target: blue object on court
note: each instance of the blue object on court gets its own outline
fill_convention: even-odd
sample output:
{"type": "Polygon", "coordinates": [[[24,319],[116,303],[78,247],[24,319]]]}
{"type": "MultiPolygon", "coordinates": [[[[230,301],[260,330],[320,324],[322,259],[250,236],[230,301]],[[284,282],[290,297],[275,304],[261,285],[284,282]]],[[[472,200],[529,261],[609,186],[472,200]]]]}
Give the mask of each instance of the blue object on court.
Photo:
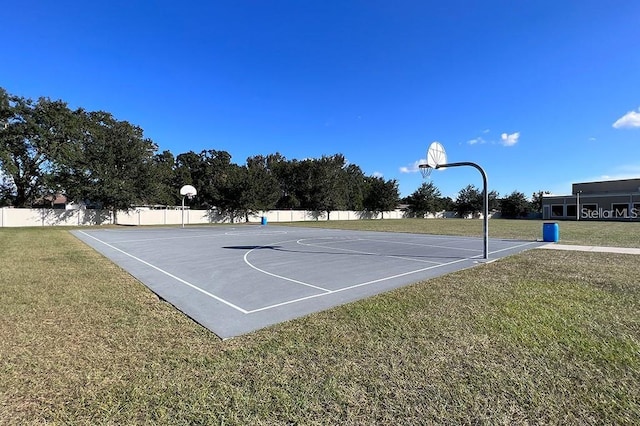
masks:
{"type": "Polygon", "coordinates": [[[552,222],[554,223],[543,223],[543,242],[558,242],[559,238],[559,227],[558,223],[552,222]]]}
{"type": "Polygon", "coordinates": [[[267,225],[267,218],[266,216],[262,216],[261,219],[261,225],[267,225]]]}

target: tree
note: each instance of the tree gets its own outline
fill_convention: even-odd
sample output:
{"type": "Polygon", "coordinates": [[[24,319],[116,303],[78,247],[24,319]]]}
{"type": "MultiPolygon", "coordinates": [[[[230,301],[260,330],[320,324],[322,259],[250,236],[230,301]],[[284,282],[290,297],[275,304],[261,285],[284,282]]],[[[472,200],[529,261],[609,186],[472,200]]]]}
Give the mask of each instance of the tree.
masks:
{"type": "Polygon", "coordinates": [[[531,210],[534,212],[538,213],[542,213],[543,197],[551,192],[547,191],[539,191],[533,193],[531,201],[531,210]]]}
{"type": "MultiPolygon", "coordinates": [[[[455,202],[455,207],[454,209],[460,217],[465,217],[470,214],[477,215],[484,211],[484,196],[483,191],[480,190],[473,185],[469,185],[458,193],[458,196],[455,202]]],[[[487,198],[488,204],[487,208],[489,212],[498,210],[500,205],[499,200],[499,194],[495,191],[489,191],[487,194],[487,198]]]]}
{"type": "Polygon", "coordinates": [[[8,125],[8,121],[12,116],[13,114],[10,103],[10,97],[4,88],[0,87],[0,129],[5,127],[5,125],[8,125]]]}
{"type": "Polygon", "coordinates": [[[455,211],[455,201],[450,197],[441,197],[439,200],[441,206],[440,210],[449,211],[455,211]]]}
{"type": "Polygon", "coordinates": [[[483,204],[484,202],[482,194],[474,185],[468,185],[459,192],[455,204],[455,209],[458,215],[463,218],[470,214],[479,214],[483,209],[483,204]]]}
{"type": "Polygon", "coordinates": [[[346,183],[346,209],[354,211],[359,211],[366,209],[365,204],[365,198],[369,190],[367,188],[367,179],[360,167],[354,164],[348,164],[344,170],[346,183]]]}
{"type": "Polygon", "coordinates": [[[367,192],[363,203],[365,210],[376,213],[382,213],[385,211],[390,211],[395,209],[399,201],[399,195],[398,184],[396,180],[389,180],[385,181],[382,177],[371,177],[367,179],[367,192]]]}
{"type": "Polygon", "coordinates": [[[7,178],[5,183],[14,186],[13,204],[19,207],[29,206],[38,198],[55,190],[55,185],[52,181],[55,160],[74,136],[75,117],[63,101],[52,101],[47,98],[40,98],[37,102],[20,97],[8,95],[4,89],[0,89],[0,169],[7,178]]]}
{"type": "MultiPolygon", "coordinates": [[[[175,159],[174,176],[176,187],[180,188],[185,185],[193,185],[199,193],[203,190],[195,181],[194,176],[197,176],[197,171],[200,167],[200,157],[193,150],[188,152],[179,154],[175,159]]],[[[202,203],[199,201],[202,197],[200,193],[189,203],[194,207],[201,207],[202,203]]]]}
{"type": "Polygon", "coordinates": [[[309,165],[311,169],[311,182],[307,183],[307,187],[311,187],[310,200],[310,206],[311,210],[327,212],[327,220],[331,211],[344,209],[347,204],[347,183],[345,169],[344,171],[346,160],[342,154],[336,154],[332,156],[323,156],[318,160],[312,160],[309,165]]]}
{"type": "Polygon", "coordinates": [[[224,174],[224,179],[220,181],[218,189],[220,196],[217,204],[220,210],[228,215],[232,223],[234,222],[236,217],[244,216],[247,221],[249,209],[246,195],[249,191],[247,190],[248,184],[248,171],[246,167],[242,167],[235,164],[230,163],[225,167],[224,174]]]}
{"type": "Polygon", "coordinates": [[[112,211],[114,215],[114,222],[117,223],[116,211],[127,210],[137,204],[148,204],[154,198],[154,187],[153,164],[156,146],[150,139],[144,138],[142,129],[125,121],[118,121],[108,112],[89,112],[79,111],[78,114],[82,121],[80,138],[73,150],[68,150],[64,159],[60,162],[59,171],[60,181],[68,196],[75,200],[80,200],[112,211]]]}
{"type": "Polygon", "coordinates": [[[14,186],[10,180],[0,172],[0,207],[8,206],[12,205],[15,196],[13,190],[14,186]]]}
{"type": "Polygon", "coordinates": [[[179,195],[179,189],[182,185],[176,180],[176,161],[173,155],[170,151],[166,150],[161,153],[154,155],[152,163],[153,187],[153,191],[154,195],[153,199],[154,203],[173,206],[178,205],[181,201],[179,195]]]}
{"type": "Polygon", "coordinates": [[[487,195],[488,201],[488,210],[489,212],[493,211],[497,211],[500,210],[500,201],[499,194],[497,191],[493,190],[494,191],[489,191],[487,195]]]}
{"type": "Polygon", "coordinates": [[[291,175],[292,181],[291,185],[294,192],[293,199],[297,200],[299,208],[310,210],[318,209],[315,203],[314,196],[316,189],[314,182],[316,178],[315,165],[315,159],[306,159],[301,161],[295,160],[291,161],[291,175]]]}
{"type": "Polygon", "coordinates": [[[176,168],[175,172],[176,178],[180,185],[191,184],[198,190],[198,194],[193,201],[192,205],[202,208],[209,209],[219,208],[222,212],[228,210],[230,202],[227,195],[222,193],[222,189],[229,184],[230,175],[232,166],[231,159],[231,155],[227,151],[208,150],[204,150],[199,153],[191,151],[181,154],[176,157],[176,168]]]}
{"type": "Polygon", "coordinates": [[[530,204],[526,197],[522,192],[515,191],[508,196],[500,201],[501,209],[502,216],[506,218],[517,218],[526,216],[530,208],[530,204]]]}
{"type": "Polygon", "coordinates": [[[279,197],[276,203],[276,208],[285,209],[290,209],[297,208],[302,204],[297,197],[296,184],[296,162],[289,161],[279,153],[271,154],[266,157],[267,167],[271,172],[278,183],[279,189],[279,197]]]}
{"type": "Polygon", "coordinates": [[[267,157],[259,155],[247,158],[246,167],[246,181],[241,195],[242,199],[242,206],[245,212],[245,216],[251,213],[273,209],[280,197],[280,187],[278,181],[268,166],[269,165],[267,157]]]}
{"type": "Polygon", "coordinates": [[[423,182],[419,188],[406,199],[408,206],[409,215],[413,217],[423,217],[430,213],[435,213],[442,210],[443,204],[440,191],[434,184],[434,183],[430,181],[428,182],[423,182]]]}

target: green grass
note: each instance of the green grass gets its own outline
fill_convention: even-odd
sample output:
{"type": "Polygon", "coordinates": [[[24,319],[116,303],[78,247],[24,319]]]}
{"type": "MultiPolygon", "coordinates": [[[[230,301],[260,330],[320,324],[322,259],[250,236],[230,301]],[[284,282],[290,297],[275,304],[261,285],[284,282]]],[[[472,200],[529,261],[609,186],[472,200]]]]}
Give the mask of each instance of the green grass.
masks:
{"type": "MultiPolygon", "coordinates": [[[[446,235],[483,236],[483,221],[475,219],[471,220],[453,219],[396,219],[392,220],[327,221],[296,222],[283,224],[289,226],[318,227],[344,229],[420,233],[446,235]]],[[[627,247],[640,247],[640,222],[627,222],[564,221],[558,222],[559,228],[559,243],[564,244],[627,247]]],[[[489,219],[488,224],[490,238],[502,238],[532,240],[542,239],[543,224],[549,221],[532,220],[489,219]]]]}
{"type": "MultiPolygon", "coordinates": [[[[54,229],[1,229],[0,234],[0,307],[0,424],[477,424],[639,424],[640,416],[640,261],[631,255],[534,250],[276,326],[224,342],[154,296],[143,285],[65,231],[54,229]]],[[[576,244],[592,244],[593,235],[607,232],[584,222],[585,232],[561,222],[561,232],[574,236],[576,244]]],[[[416,226],[409,221],[365,221],[390,228],[416,226]]],[[[619,233],[621,242],[640,227],[628,227],[619,233]]],[[[512,232],[525,239],[515,221],[512,232]]],[[[620,245],[620,241],[601,240],[604,245],[620,245]]],[[[496,232],[500,220],[489,223],[496,232]]]]}

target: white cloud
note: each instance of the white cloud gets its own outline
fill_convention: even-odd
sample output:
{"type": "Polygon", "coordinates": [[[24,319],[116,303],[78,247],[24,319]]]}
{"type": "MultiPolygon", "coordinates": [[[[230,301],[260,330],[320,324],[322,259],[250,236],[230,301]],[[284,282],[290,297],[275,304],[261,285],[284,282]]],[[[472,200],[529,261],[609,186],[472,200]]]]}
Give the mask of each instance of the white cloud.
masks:
{"type": "Polygon", "coordinates": [[[605,181],[610,180],[637,179],[640,174],[640,163],[636,164],[627,164],[618,166],[613,169],[610,174],[603,174],[595,177],[593,180],[601,180],[605,181]]]}
{"type": "Polygon", "coordinates": [[[520,136],[520,132],[516,132],[511,134],[503,133],[502,132],[501,138],[502,144],[505,146],[511,146],[515,145],[518,141],[520,136]]]}
{"type": "Polygon", "coordinates": [[[482,137],[479,137],[472,139],[466,142],[470,145],[480,144],[484,144],[486,142],[482,137]]]}
{"type": "Polygon", "coordinates": [[[638,111],[630,111],[620,118],[615,122],[614,122],[612,126],[617,129],[624,128],[640,128],[640,108],[638,108],[638,111]]]}
{"type": "Polygon", "coordinates": [[[378,178],[382,178],[384,176],[383,173],[379,172],[375,171],[377,172],[374,172],[372,176],[378,178]]]}
{"type": "Polygon", "coordinates": [[[486,129],[481,132],[484,134],[488,134],[490,131],[490,129],[486,129]]]}
{"type": "Polygon", "coordinates": [[[400,169],[399,169],[401,173],[415,173],[419,171],[419,165],[422,164],[426,164],[426,159],[421,159],[416,161],[412,164],[412,165],[400,167],[400,169]]]}

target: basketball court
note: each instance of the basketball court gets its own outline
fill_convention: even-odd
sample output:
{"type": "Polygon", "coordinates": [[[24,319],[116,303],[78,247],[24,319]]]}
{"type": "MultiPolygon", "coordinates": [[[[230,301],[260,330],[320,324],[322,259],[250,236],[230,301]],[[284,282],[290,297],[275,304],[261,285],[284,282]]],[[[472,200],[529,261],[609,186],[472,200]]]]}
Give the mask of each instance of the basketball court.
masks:
{"type": "MultiPolygon", "coordinates": [[[[162,298],[221,338],[230,338],[272,325],[455,271],[484,263],[485,243],[482,238],[459,237],[416,234],[338,230],[276,226],[240,225],[230,226],[100,229],[72,231],[74,235],[123,268],[162,298]]],[[[489,261],[543,245],[542,242],[490,239],[489,261]]]]}

